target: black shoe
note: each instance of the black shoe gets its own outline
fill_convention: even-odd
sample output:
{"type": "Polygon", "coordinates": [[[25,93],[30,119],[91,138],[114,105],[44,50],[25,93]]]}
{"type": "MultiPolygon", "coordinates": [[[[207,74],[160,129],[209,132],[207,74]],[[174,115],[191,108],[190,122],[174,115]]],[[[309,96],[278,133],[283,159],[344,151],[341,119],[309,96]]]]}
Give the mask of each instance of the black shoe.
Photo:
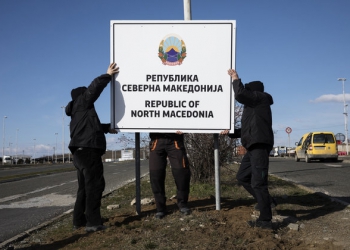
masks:
{"type": "Polygon", "coordinates": [[[83,227],[83,224],[82,226],[78,225],[73,225],[73,230],[77,230],[83,227]]]}
{"type": "Polygon", "coordinates": [[[85,229],[86,232],[93,232],[105,230],[107,227],[103,225],[100,225],[96,226],[89,226],[88,228],[88,225],[85,229]]]}
{"type": "Polygon", "coordinates": [[[73,225],[73,230],[77,230],[81,228],[86,226],[86,223],[82,224],[76,225],[73,225]]]}
{"type": "Polygon", "coordinates": [[[267,221],[257,220],[255,221],[249,221],[247,222],[250,227],[255,227],[263,229],[267,229],[272,230],[272,223],[271,221],[267,221]]]}
{"type": "Polygon", "coordinates": [[[157,219],[161,219],[166,216],[166,212],[158,212],[155,214],[155,218],[157,219]]]}
{"type": "MultiPolygon", "coordinates": [[[[275,208],[277,205],[277,203],[276,198],[275,200],[272,196],[271,198],[271,202],[270,206],[271,204],[271,209],[275,208]]],[[[254,207],[254,208],[256,211],[260,211],[258,204],[257,203],[254,207]]]]}
{"type": "Polygon", "coordinates": [[[184,215],[190,215],[192,211],[191,210],[190,208],[186,207],[182,207],[181,209],[180,207],[180,212],[184,215]]]}

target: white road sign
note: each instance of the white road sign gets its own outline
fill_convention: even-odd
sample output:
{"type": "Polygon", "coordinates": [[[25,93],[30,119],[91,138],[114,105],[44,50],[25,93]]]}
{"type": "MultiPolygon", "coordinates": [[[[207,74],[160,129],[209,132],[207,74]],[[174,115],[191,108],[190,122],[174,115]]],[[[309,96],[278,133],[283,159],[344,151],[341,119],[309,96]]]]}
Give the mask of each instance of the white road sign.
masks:
{"type": "Polygon", "coordinates": [[[235,68],[235,55],[236,25],[235,21],[111,21],[111,61],[116,62],[120,67],[120,72],[111,83],[111,122],[118,131],[124,132],[174,132],[178,130],[194,133],[217,133],[225,129],[230,129],[233,133],[234,125],[234,97],[230,78],[227,73],[228,68],[235,68]]]}

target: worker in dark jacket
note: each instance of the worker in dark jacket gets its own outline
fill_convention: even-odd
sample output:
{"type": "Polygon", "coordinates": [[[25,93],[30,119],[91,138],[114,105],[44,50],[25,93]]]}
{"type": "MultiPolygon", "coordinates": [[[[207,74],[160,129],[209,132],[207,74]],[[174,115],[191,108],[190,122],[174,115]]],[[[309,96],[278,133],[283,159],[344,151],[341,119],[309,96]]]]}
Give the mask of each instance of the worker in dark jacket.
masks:
{"type": "Polygon", "coordinates": [[[103,174],[103,165],[101,157],[105,153],[106,145],[105,133],[116,133],[115,129],[110,128],[110,124],[101,124],[94,107],[94,103],[111,80],[112,75],[119,72],[119,68],[115,63],[111,63],[108,68],[107,73],[95,78],[88,87],[79,87],[72,90],[71,93],[72,101],[70,101],[66,107],[66,115],[71,116],[70,129],[70,135],[71,139],[69,148],[73,155],[73,161],[74,165],[77,170],[78,184],[78,188],[76,200],[74,208],[73,219],[73,227],[76,229],[86,225],[85,231],[90,232],[105,230],[100,213],[101,199],[105,186],[105,182],[103,174]]]}
{"type": "MultiPolygon", "coordinates": [[[[252,226],[271,229],[272,225],[271,221],[272,217],[271,204],[276,205],[274,200],[270,195],[268,189],[269,154],[274,144],[274,137],[272,127],[272,114],[270,106],[274,103],[272,96],[264,91],[264,86],[262,82],[256,81],[243,85],[237,73],[234,69],[229,69],[228,73],[233,80],[232,84],[236,100],[244,106],[241,122],[241,129],[235,129],[234,134],[228,134],[232,138],[241,138],[242,145],[246,148],[247,152],[244,156],[237,174],[237,180],[257,201],[257,205],[260,212],[259,220],[247,222],[252,226]]],[[[221,134],[227,134],[229,130],[225,130],[221,134]]]]}
{"type": "Polygon", "coordinates": [[[150,143],[150,147],[149,166],[151,187],[154,195],[157,211],[154,218],[161,219],[167,214],[165,191],[165,183],[167,159],[169,159],[171,169],[177,189],[177,204],[181,213],[185,215],[190,215],[191,211],[187,204],[189,196],[190,182],[190,177],[191,175],[186,150],[184,144],[184,135],[180,130],[175,133],[150,133],[151,142],[150,143]]]}

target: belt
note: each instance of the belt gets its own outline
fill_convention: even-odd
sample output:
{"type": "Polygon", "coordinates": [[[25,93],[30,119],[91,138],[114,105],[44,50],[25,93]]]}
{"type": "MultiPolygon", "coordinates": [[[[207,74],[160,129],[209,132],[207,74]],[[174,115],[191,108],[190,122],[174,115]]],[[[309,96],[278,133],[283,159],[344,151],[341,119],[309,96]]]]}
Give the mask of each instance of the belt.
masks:
{"type": "Polygon", "coordinates": [[[156,136],[152,138],[155,139],[163,139],[161,138],[169,139],[173,139],[175,138],[165,135],[161,135],[163,136],[156,136]]]}

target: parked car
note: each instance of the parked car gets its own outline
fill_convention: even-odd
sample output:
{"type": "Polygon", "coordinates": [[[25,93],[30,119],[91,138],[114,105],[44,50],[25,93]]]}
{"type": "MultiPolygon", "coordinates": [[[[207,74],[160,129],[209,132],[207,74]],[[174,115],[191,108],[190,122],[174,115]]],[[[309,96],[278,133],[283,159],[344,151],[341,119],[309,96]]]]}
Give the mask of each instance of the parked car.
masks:
{"type": "Polygon", "coordinates": [[[334,134],[331,132],[310,132],[303,135],[299,142],[296,142],[295,157],[295,161],[299,162],[301,158],[306,160],[304,161],[308,163],[312,160],[321,160],[330,159],[334,161],[338,161],[338,153],[337,146],[334,134]]]}
{"type": "Polygon", "coordinates": [[[6,156],[5,154],[3,161],[4,164],[12,164],[12,160],[10,156],[6,156]]]}
{"type": "Polygon", "coordinates": [[[284,146],[275,146],[270,153],[270,156],[279,157],[277,156],[283,157],[287,155],[287,148],[284,146]]]}
{"type": "Polygon", "coordinates": [[[295,147],[287,147],[287,156],[292,157],[296,156],[295,155],[295,147]]]}

